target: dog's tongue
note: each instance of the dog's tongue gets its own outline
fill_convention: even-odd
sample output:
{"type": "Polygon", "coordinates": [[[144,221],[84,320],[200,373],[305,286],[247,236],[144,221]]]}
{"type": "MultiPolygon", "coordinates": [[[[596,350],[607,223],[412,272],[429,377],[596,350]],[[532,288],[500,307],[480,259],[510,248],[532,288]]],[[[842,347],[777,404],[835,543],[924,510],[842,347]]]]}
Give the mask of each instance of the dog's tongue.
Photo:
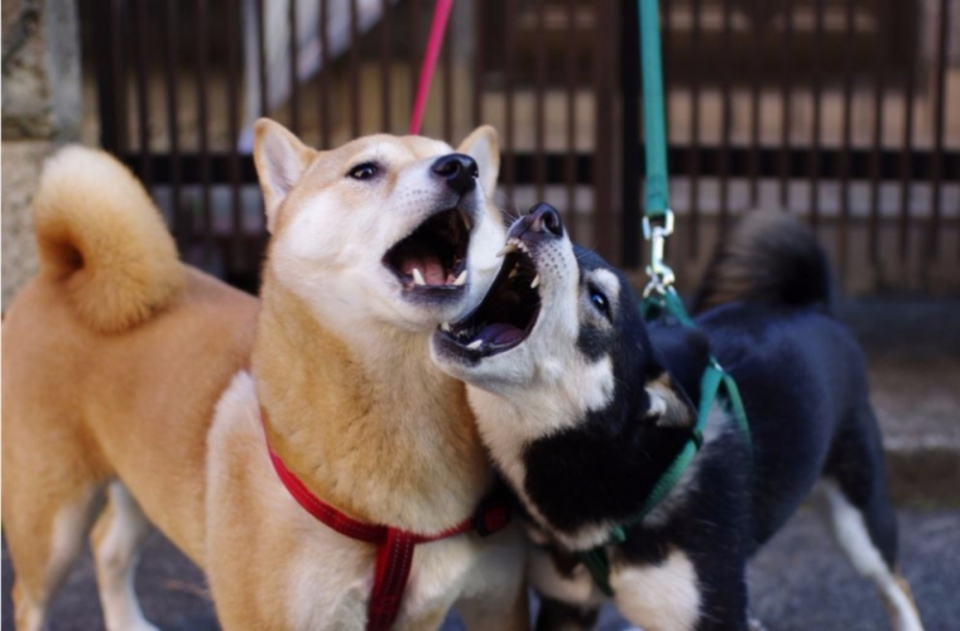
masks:
{"type": "Polygon", "coordinates": [[[486,326],[481,330],[477,338],[483,340],[486,344],[497,345],[504,345],[515,341],[522,337],[524,331],[508,323],[495,323],[486,326]]]}
{"type": "Polygon", "coordinates": [[[402,264],[401,271],[405,274],[412,276],[414,268],[419,269],[427,285],[442,285],[446,283],[446,275],[443,266],[437,258],[430,256],[424,257],[414,257],[406,258],[402,264]]]}

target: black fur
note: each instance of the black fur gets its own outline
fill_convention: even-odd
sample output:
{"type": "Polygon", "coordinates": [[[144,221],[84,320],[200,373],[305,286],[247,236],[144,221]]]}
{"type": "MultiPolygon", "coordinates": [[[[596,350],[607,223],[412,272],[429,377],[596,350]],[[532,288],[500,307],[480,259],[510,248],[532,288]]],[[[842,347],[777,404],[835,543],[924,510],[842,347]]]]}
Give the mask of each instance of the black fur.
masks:
{"type": "Polygon", "coordinates": [[[831,272],[825,253],[820,245],[798,221],[783,213],[767,212],[756,212],[737,228],[736,232],[718,246],[702,282],[693,299],[692,312],[697,314],[717,305],[735,301],[795,306],[826,305],[830,302],[832,290],[831,272]]]}
{"type": "MultiPolygon", "coordinates": [[[[592,331],[586,326],[581,329],[578,347],[593,361],[609,353],[613,359],[615,378],[618,384],[613,403],[600,412],[592,413],[575,428],[535,441],[527,446],[524,456],[527,472],[525,490],[556,527],[571,531],[604,519],[624,519],[636,511],[636,498],[646,497],[658,479],[660,471],[668,466],[690,436],[690,429],[656,427],[653,423],[637,417],[638,412],[647,410],[650,405],[644,384],[662,374],[665,369],[656,360],[638,310],[630,308],[618,310],[615,323],[616,332],[631,331],[628,335],[592,331]]],[[[575,247],[582,273],[600,266],[608,267],[595,253],[575,247]]],[[[622,274],[616,272],[623,286],[629,286],[622,274]]]]}
{"type": "MultiPolygon", "coordinates": [[[[526,493],[555,531],[572,534],[585,525],[622,520],[638,511],[653,486],[689,437],[689,428],[660,427],[646,417],[650,402],[643,386],[667,371],[693,401],[699,400],[700,379],[711,351],[738,383],[751,426],[752,451],[739,433],[730,428],[706,445],[694,461],[694,480],[664,518],[628,529],[627,540],[613,552],[614,563],[658,564],[672,547],[684,551],[695,565],[702,600],[698,629],[746,629],[745,562],[787,520],[821,475],[832,477],[852,504],[861,510],[871,539],[891,568],[896,567],[896,518],[888,500],[879,431],[869,403],[865,359],[852,335],[824,309],[830,298],[829,269],[822,251],[810,234],[788,222],[763,216],[750,221],[717,256],[698,295],[698,304],[714,307],[697,315],[695,332],[666,322],[645,326],[635,308],[621,308],[616,317],[616,340],[582,332],[577,345],[587,357],[612,356],[617,387],[611,405],[590,414],[576,427],[532,442],[525,450],[526,493]]],[[[608,265],[595,255],[576,250],[582,269],[608,265]]],[[[632,305],[636,298],[620,274],[622,305],[632,305]]],[[[563,609],[550,607],[551,617],[563,609]]]]}

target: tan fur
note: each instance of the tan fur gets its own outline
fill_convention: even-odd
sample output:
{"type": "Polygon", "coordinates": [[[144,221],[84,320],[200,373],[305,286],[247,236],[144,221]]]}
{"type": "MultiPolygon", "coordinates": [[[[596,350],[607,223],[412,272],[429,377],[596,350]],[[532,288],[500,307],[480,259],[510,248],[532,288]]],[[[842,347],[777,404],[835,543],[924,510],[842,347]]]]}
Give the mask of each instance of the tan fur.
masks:
{"type": "Polygon", "coordinates": [[[385,523],[423,532],[439,531],[471,515],[475,501],[490,484],[488,463],[460,382],[447,378],[435,369],[423,349],[400,340],[394,359],[406,367],[401,375],[394,370],[396,364],[385,358],[382,374],[363,363],[345,344],[312,318],[303,303],[286,291],[268,274],[263,284],[259,339],[254,358],[260,402],[270,414],[269,432],[274,449],[294,472],[309,472],[307,484],[314,493],[356,517],[374,523],[385,523]],[[303,348],[314,349],[309,353],[296,353],[303,348]],[[412,364],[419,355],[420,365],[412,364]]]}
{"type": "Polygon", "coordinates": [[[166,231],[162,218],[142,186],[125,167],[105,153],[79,147],[67,147],[47,161],[34,202],[34,217],[43,272],[51,282],[60,284],[64,296],[82,321],[95,330],[106,332],[119,331],[138,324],[160,309],[182,289],[184,282],[173,240],[166,231]]]}
{"type": "MultiPolygon", "coordinates": [[[[37,225],[44,267],[13,302],[3,324],[3,525],[15,568],[18,629],[40,628],[45,607],[97,516],[107,486],[119,478],[133,499],[119,523],[115,506],[102,515],[93,539],[105,564],[118,554],[125,569],[140,537],[139,510],[207,573],[223,629],[363,628],[375,550],[320,525],[297,505],[270,468],[259,408],[267,408],[269,434],[281,456],[315,493],[357,518],[425,532],[441,531],[471,514],[492,480],[461,384],[439,373],[428,359],[427,337],[437,322],[417,324],[403,311],[399,326],[384,322],[350,336],[318,315],[315,307],[278,278],[297,279],[316,270],[292,253],[288,227],[300,213],[309,212],[313,197],[340,182],[352,157],[372,146],[412,163],[451,151],[447,145],[420,138],[373,137],[319,155],[265,122],[279,140],[270,158],[258,150],[257,167],[284,172],[264,181],[273,240],[265,273],[262,313],[259,301],[179,262],[160,215],[128,171],[103,153],[71,147],[52,160],[38,192],[37,225]],[[112,527],[128,538],[108,539],[112,527]]],[[[418,547],[399,628],[435,627],[459,597],[476,628],[503,629],[527,627],[521,540],[510,531],[484,541],[470,534],[418,547]]],[[[101,573],[118,619],[137,619],[122,584],[126,569],[101,573]]],[[[347,194],[335,207],[346,216],[365,210],[378,216],[385,211],[375,198],[347,194]]],[[[495,137],[488,128],[470,137],[496,153],[495,137]]]]}
{"type": "Polygon", "coordinates": [[[659,417],[656,425],[663,427],[691,427],[696,420],[691,409],[685,401],[681,399],[671,382],[670,373],[664,372],[661,376],[647,383],[646,388],[651,398],[651,414],[659,417]]]}

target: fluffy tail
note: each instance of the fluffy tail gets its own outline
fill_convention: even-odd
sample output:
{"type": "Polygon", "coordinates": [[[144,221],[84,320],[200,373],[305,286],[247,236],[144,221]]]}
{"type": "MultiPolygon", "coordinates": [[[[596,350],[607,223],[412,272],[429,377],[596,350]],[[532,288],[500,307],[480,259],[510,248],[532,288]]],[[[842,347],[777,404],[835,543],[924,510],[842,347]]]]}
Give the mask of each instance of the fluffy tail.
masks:
{"type": "Polygon", "coordinates": [[[719,245],[694,298],[693,311],[698,313],[722,304],[735,301],[756,302],[797,306],[815,304],[829,305],[831,296],[831,273],[826,255],[812,233],[797,220],[781,212],[758,211],[747,214],[724,242],[719,245]]]}
{"type": "Polygon", "coordinates": [[[34,218],[43,275],[59,286],[79,320],[99,332],[118,332],[141,323],[168,304],[183,287],[184,275],[173,240],[158,210],[140,183],[126,167],[105,152],[71,145],[47,160],[34,201],[34,218]]]}

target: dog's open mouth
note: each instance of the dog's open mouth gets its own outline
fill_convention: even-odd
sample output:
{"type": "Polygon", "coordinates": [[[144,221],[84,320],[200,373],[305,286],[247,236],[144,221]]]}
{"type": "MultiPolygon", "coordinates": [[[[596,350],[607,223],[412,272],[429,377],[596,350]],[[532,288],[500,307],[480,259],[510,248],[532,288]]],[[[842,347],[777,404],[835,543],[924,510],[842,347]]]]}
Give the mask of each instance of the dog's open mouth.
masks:
{"type": "Polygon", "coordinates": [[[540,280],[535,263],[524,242],[512,238],[505,249],[507,253],[499,274],[480,305],[470,315],[458,322],[441,326],[442,334],[463,352],[475,357],[485,357],[497,354],[517,346],[527,338],[536,323],[541,308],[541,300],[538,288],[540,280]]]}
{"type": "Polygon", "coordinates": [[[422,223],[416,230],[389,249],[383,258],[383,264],[397,276],[406,291],[439,291],[448,292],[463,289],[467,281],[466,261],[470,235],[470,220],[465,212],[457,208],[451,208],[437,213],[422,223]]]}

